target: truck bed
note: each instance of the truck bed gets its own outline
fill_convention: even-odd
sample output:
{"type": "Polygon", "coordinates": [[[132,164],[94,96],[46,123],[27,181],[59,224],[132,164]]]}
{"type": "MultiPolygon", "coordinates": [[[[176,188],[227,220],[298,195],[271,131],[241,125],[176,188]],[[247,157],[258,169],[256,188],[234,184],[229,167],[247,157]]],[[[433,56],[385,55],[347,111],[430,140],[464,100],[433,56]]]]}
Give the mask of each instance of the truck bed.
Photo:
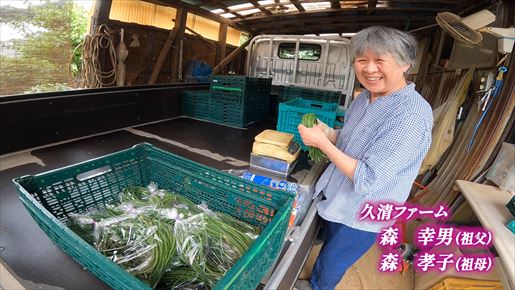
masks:
{"type": "MultiPolygon", "coordinates": [[[[3,156],[0,160],[1,165],[0,178],[0,257],[20,278],[38,283],[57,286],[69,289],[85,288],[96,289],[110,289],[107,285],[85,270],[57,247],[36,224],[18,199],[18,195],[11,181],[15,177],[43,172],[90,159],[127,148],[142,142],[147,142],[166,150],[192,160],[221,170],[234,169],[247,169],[254,136],[266,129],[273,129],[276,125],[269,120],[252,124],[246,129],[233,128],[188,118],[181,117],[159,122],[138,126],[68,142],[28,150],[12,155],[3,156]]],[[[290,287],[296,278],[307,255],[318,226],[316,222],[316,211],[314,207],[308,212],[311,203],[310,199],[304,214],[309,224],[302,227],[300,221],[288,238],[283,249],[283,256],[276,264],[278,268],[271,270],[270,274],[263,282],[273,289],[280,285],[290,287]],[[298,234],[312,237],[308,239],[300,238],[298,234]]],[[[315,165],[316,170],[305,169],[294,174],[301,185],[301,190],[309,193],[321,169],[321,165],[315,165]]]]}

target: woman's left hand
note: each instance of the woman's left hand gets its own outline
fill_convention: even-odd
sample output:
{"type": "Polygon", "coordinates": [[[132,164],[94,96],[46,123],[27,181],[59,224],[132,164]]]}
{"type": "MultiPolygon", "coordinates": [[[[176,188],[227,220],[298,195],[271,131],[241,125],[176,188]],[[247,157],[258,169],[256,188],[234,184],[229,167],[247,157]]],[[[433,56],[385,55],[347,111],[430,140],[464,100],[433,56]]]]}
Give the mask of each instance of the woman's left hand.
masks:
{"type": "Polygon", "coordinates": [[[324,142],[331,142],[328,138],[323,129],[318,125],[313,126],[312,128],[308,128],[305,126],[299,123],[298,130],[305,145],[309,146],[314,147],[320,148],[324,142]]]}

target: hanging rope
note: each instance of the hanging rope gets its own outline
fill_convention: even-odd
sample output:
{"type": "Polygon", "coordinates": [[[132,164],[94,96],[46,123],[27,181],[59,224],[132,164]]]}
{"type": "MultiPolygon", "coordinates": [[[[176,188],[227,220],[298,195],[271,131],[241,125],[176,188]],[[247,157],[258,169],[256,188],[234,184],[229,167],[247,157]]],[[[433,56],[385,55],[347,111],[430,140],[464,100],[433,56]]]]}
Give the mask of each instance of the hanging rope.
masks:
{"type": "Polygon", "coordinates": [[[182,72],[183,54],[183,39],[181,39],[180,42],[179,56],[178,67],[178,80],[182,82],[183,78],[182,72]]]}
{"type": "Polygon", "coordinates": [[[87,88],[94,88],[108,86],[114,84],[116,80],[116,74],[117,58],[113,40],[110,34],[107,25],[103,24],[98,27],[93,35],[87,35],[82,46],[82,55],[83,59],[82,68],[82,78],[84,81],[84,86],[87,88]],[[107,71],[103,71],[100,62],[99,55],[102,50],[107,50],[112,69],[107,71]]]}

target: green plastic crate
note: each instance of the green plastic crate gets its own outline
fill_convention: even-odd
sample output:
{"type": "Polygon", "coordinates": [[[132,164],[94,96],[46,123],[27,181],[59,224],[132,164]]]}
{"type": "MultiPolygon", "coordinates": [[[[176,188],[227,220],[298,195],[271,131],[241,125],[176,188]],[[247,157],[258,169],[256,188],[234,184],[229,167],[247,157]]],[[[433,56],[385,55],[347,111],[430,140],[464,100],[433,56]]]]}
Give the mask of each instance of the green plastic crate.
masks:
{"type": "Polygon", "coordinates": [[[299,97],[300,98],[311,100],[331,103],[335,103],[339,104],[341,99],[341,92],[316,89],[312,89],[299,87],[287,86],[288,87],[283,87],[278,90],[279,102],[285,102],[299,97]]]}
{"type": "Polygon", "coordinates": [[[271,78],[251,78],[243,76],[223,75],[213,76],[210,91],[187,91],[183,92],[182,103],[182,111],[184,115],[217,123],[242,128],[247,126],[255,122],[268,118],[270,99],[271,78]]]}
{"type": "Polygon", "coordinates": [[[186,90],[182,92],[182,111],[183,115],[184,115],[196,118],[203,118],[207,117],[209,113],[209,109],[210,91],[208,90],[200,90],[190,91],[186,90]]]}
{"type": "Polygon", "coordinates": [[[310,100],[306,100],[301,98],[297,98],[287,102],[279,104],[279,110],[277,126],[277,131],[294,134],[294,140],[300,145],[302,150],[307,150],[308,147],[303,143],[298,130],[298,125],[301,124],[303,115],[307,113],[314,113],[317,117],[319,119],[331,127],[341,126],[344,124],[337,120],[337,117],[344,116],[344,112],[339,110],[339,105],[336,103],[329,103],[310,100]]]}
{"type": "Polygon", "coordinates": [[[214,289],[254,289],[272,265],[280,252],[288,224],[292,204],[293,196],[285,192],[270,189],[189,160],[157,148],[147,143],[142,143],[131,148],[91,160],[44,173],[16,178],[13,181],[19,193],[20,200],[37,223],[57,245],[83,266],[114,289],[151,289],[148,285],[136,278],[108,259],[65,226],[70,213],[82,213],[92,209],[101,209],[106,204],[112,202],[120,191],[128,186],[146,186],[154,180],[160,188],[173,190],[198,203],[206,202],[209,207],[263,228],[262,232],[249,249],[216,285],[214,289]]]}
{"type": "Polygon", "coordinates": [[[272,80],[271,78],[255,78],[243,76],[229,75],[216,75],[212,77],[211,85],[211,89],[214,86],[221,87],[225,87],[235,89],[239,89],[242,91],[251,91],[264,89],[270,91],[270,88],[272,80]]]}

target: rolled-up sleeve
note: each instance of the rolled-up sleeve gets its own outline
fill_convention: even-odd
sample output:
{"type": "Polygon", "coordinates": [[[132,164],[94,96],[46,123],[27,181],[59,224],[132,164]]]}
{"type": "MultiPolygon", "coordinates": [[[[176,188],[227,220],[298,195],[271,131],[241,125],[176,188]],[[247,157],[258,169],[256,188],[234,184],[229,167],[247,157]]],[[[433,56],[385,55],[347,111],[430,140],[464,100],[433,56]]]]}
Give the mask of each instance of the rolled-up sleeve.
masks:
{"type": "Polygon", "coordinates": [[[388,190],[390,184],[397,178],[402,178],[415,169],[417,171],[431,143],[431,125],[420,116],[416,114],[411,114],[407,115],[401,115],[391,119],[381,127],[377,134],[374,142],[365,153],[358,161],[354,174],[354,187],[357,194],[365,195],[370,192],[380,192],[388,190]]]}

